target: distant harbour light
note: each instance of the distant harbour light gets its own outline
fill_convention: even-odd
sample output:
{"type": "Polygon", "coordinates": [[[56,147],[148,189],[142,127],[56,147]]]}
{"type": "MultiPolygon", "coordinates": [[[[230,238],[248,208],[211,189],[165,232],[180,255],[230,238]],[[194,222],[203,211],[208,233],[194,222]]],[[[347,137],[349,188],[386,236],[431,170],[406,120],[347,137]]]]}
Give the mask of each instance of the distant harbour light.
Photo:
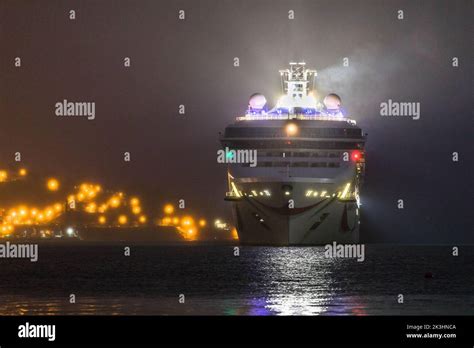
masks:
{"type": "Polygon", "coordinates": [[[59,189],[59,185],[60,185],[58,180],[54,178],[49,178],[47,182],[47,187],[49,191],[57,191],[59,189]]]}

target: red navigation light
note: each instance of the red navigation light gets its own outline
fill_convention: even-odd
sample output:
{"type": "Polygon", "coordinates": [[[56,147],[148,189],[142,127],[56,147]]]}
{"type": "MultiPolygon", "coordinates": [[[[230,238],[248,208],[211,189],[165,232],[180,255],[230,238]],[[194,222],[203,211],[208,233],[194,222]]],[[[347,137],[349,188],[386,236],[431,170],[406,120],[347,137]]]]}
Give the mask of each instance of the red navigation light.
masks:
{"type": "Polygon", "coordinates": [[[356,162],[360,160],[362,156],[361,152],[356,150],[357,151],[353,151],[351,156],[352,160],[356,162]]]}

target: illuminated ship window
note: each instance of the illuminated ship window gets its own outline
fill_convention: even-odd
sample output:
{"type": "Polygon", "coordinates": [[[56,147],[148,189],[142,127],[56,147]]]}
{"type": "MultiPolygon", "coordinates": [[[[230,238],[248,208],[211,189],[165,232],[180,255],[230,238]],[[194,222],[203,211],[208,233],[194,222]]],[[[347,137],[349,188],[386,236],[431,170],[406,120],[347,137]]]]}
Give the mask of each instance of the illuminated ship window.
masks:
{"type": "Polygon", "coordinates": [[[313,152],[313,157],[318,158],[324,158],[328,156],[328,153],[326,152],[315,152],[314,154],[313,152]]]}
{"type": "Polygon", "coordinates": [[[285,167],[289,165],[289,162],[273,162],[272,165],[274,167],[285,167]]]}
{"type": "MultiPolygon", "coordinates": [[[[257,167],[277,167],[275,168],[294,167],[301,168],[314,167],[312,168],[318,167],[327,168],[325,167],[334,168],[339,168],[341,163],[337,162],[304,162],[300,161],[302,162],[260,162],[257,167]]],[[[242,164],[242,166],[248,167],[251,165],[247,164],[242,164]]]]}
{"type": "MultiPolygon", "coordinates": [[[[240,138],[244,137],[249,138],[282,138],[286,137],[285,130],[281,127],[254,127],[250,128],[246,127],[230,127],[225,130],[225,138],[240,138]]],[[[300,137],[319,138],[354,138],[361,137],[362,133],[361,129],[355,128],[351,128],[347,129],[343,128],[301,128],[299,135],[300,137]]],[[[296,108],[295,112],[303,114],[305,112],[300,108],[296,108]]]]}
{"type": "Polygon", "coordinates": [[[316,163],[311,163],[311,167],[327,167],[327,163],[325,162],[314,162],[316,163]]]}
{"type": "MultiPolygon", "coordinates": [[[[317,152],[322,152],[318,149],[331,149],[345,151],[353,149],[359,149],[362,143],[354,142],[346,142],[324,141],[306,141],[302,140],[294,141],[289,145],[284,142],[280,140],[267,140],[265,141],[236,141],[231,143],[233,144],[228,145],[229,148],[250,149],[262,148],[263,147],[269,150],[272,148],[277,150],[288,146],[292,147],[294,146],[298,148],[313,149],[317,150],[317,152]]],[[[284,152],[280,152],[281,155],[278,157],[283,157],[284,152]]]]}
{"type": "Polygon", "coordinates": [[[280,152],[266,152],[264,155],[264,156],[269,157],[282,157],[282,153],[280,152]]]}
{"type": "Polygon", "coordinates": [[[308,152],[288,152],[286,157],[300,157],[305,158],[310,156],[310,153],[308,152]]]}

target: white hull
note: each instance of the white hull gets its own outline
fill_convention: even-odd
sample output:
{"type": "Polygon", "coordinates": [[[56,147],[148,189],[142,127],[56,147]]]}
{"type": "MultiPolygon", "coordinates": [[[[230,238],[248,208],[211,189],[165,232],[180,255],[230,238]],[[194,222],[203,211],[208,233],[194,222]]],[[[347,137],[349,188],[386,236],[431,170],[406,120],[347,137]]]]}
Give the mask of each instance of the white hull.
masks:
{"type": "Polygon", "coordinates": [[[330,244],[334,241],[338,243],[359,243],[360,211],[355,201],[342,201],[335,197],[312,199],[302,199],[304,206],[289,208],[285,200],[282,204],[272,204],[273,198],[270,202],[263,197],[244,197],[232,202],[233,216],[236,223],[239,239],[242,244],[267,245],[321,245],[330,244]]]}

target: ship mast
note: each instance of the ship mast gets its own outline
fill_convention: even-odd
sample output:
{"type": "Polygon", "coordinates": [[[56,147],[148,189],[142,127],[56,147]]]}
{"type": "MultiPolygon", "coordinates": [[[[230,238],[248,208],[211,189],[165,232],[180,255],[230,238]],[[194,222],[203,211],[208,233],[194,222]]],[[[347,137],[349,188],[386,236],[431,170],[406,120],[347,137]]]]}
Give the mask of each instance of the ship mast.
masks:
{"type": "Polygon", "coordinates": [[[308,69],[307,70],[305,62],[289,62],[289,69],[279,70],[281,78],[283,91],[283,96],[279,98],[276,107],[278,109],[287,110],[289,119],[292,115],[296,115],[301,110],[316,110],[317,106],[317,102],[310,91],[314,86],[314,80],[317,75],[316,70],[308,69]]]}
{"type": "Polygon", "coordinates": [[[314,88],[314,80],[317,75],[317,71],[315,70],[305,68],[306,64],[305,62],[289,62],[290,68],[288,69],[279,70],[282,82],[283,93],[286,93],[289,97],[294,98],[302,98],[308,95],[310,90],[314,88]]]}

